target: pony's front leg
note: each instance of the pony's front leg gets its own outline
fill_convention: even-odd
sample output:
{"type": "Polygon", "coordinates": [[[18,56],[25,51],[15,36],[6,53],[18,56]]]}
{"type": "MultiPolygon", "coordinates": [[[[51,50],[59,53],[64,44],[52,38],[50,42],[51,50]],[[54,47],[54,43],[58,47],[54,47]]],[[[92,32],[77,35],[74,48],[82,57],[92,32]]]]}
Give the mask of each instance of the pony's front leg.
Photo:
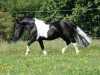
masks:
{"type": "Polygon", "coordinates": [[[40,46],[42,50],[44,55],[45,55],[46,57],[47,53],[44,48],[44,45],[42,40],[38,40],[40,46]]]}
{"type": "Polygon", "coordinates": [[[29,51],[30,51],[29,46],[35,41],[37,40],[33,38],[32,38],[28,41],[27,46],[27,47],[25,55],[28,55],[29,51]]]}
{"type": "Polygon", "coordinates": [[[27,44],[27,47],[25,55],[27,56],[29,52],[29,46],[27,44]]]}

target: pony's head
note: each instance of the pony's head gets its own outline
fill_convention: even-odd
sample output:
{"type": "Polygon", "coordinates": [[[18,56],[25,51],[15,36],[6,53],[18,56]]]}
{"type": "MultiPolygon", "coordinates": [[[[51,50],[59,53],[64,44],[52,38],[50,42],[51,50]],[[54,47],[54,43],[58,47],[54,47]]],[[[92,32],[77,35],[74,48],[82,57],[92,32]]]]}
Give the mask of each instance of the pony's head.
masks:
{"type": "Polygon", "coordinates": [[[19,19],[16,19],[14,26],[14,39],[15,41],[19,39],[20,38],[22,34],[24,29],[24,25],[21,24],[19,19]]]}
{"type": "Polygon", "coordinates": [[[17,19],[16,19],[14,27],[14,41],[18,40],[22,35],[23,34],[24,28],[30,27],[29,26],[31,23],[32,25],[33,19],[30,17],[21,17],[17,19]]]}

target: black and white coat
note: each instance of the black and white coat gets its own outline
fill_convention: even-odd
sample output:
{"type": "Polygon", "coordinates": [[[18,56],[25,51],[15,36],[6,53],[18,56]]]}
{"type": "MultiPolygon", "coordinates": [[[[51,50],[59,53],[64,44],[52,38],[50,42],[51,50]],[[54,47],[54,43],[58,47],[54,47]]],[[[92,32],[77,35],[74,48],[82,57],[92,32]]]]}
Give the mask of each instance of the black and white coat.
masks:
{"type": "Polygon", "coordinates": [[[63,19],[60,20],[55,22],[50,23],[46,23],[43,21],[35,18],[25,17],[20,19],[19,17],[16,21],[15,26],[14,40],[15,38],[16,40],[19,39],[22,33],[24,28],[26,28],[29,33],[30,37],[29,42],[28,40],[26,54],[27,55],[29,51],[29,47],[34,41],[38,41],[40,45],[44,55],[48,54],[47,53],[44,48],[43,40],[52,40],[60,37],[61,38],[66,42],[66,46],[63,48],[62,49],[62,53],[64,53],[69,44],[72,42],[75,48],[77,55],[79,52],[79,50],[77,46],[76,39],[74,38],[76,38],[75,34],[77,34],[79,39],[82,46],[88,46],[91,42],[90,38],[86,35],[87,34],[83,32],[80,28],[81,27],[76,26],[69,22],[63,19]],[[19,27],[19,31],[18,28],[16,30],[16,26],[19,27]]]}

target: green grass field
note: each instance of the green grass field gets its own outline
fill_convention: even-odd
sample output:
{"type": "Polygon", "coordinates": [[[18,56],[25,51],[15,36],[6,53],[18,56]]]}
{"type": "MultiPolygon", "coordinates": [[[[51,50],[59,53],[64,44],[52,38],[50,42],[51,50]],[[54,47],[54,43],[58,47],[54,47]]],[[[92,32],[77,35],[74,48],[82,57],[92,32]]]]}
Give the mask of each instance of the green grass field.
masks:
{"type": "Polygon", "coordinates": [[[80,51],[80,54],[78,55],[75,54],[75,50],[72,44],[70,45],[65,53],[66,54],[62,54],[61,52],[62,46],[63,48],[64,43],[61,39],[57,39],[57,40],[46,42],[48,41],[44,41],[45,46],[48,53],[48,55],[47,56],[43,56],[42,52],[40,48],[40,47],[37,42],[33,43],[30,47],[31,48],[30,52],[28,56],[25,56],[26,44],[26,43],[21,41],[14,43],[8,44],[10,43],[5,42],[2,44],[0,44],[0,75],[100,75],[100,40],[93,40],[91,45],[86,48],[79,47],[80,51]]]}

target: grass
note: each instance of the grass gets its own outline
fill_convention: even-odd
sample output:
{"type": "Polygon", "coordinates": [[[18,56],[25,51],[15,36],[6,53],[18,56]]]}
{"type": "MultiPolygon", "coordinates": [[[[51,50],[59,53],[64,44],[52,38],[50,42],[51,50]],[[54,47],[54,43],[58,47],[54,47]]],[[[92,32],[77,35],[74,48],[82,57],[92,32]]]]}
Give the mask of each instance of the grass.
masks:
{"type": "Polygon", "coordinates": [[[61,39],[57,39],[57,40],[47,42],[47,41],[44,42],[46,49],[46,50],[48,53],[48,55],[47,56],[43,56],[42,52],[40,48],[40,47],[37,42],[33,43],[30,47],[30,52],[28,56],[25,56],[26,44],[25,42],[19,41],[18,42],[9,44],[10,43],[5,42],[1,44],[0,45],[0,75],[100,75],[100,40],[93,40],[91,45],[88,47],[87,48],[83,48],[79,47],[80,51],[80,54],[78,55],[75,54],[75,50],[72,44],[70,45],[64,55],[63,53],[62,55],[61,50],[64,44],[62,40],[61,39]]]}

